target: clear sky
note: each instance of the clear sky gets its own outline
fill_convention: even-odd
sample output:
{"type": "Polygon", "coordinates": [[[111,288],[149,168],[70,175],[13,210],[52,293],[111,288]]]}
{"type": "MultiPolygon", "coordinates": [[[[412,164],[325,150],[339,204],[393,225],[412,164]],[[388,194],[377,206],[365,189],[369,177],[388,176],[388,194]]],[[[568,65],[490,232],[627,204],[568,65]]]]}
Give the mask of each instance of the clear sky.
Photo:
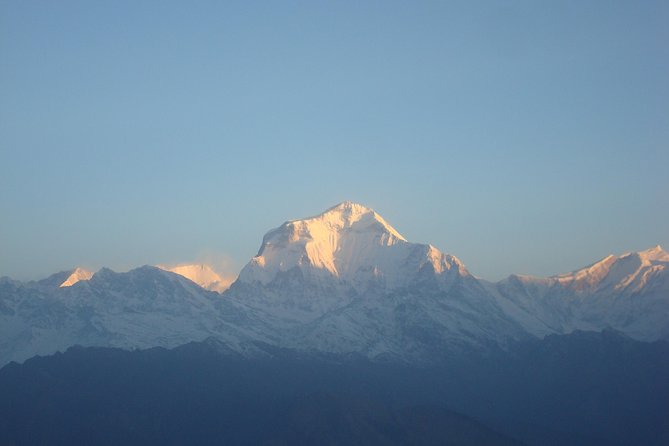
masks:
{"type": "Polygon", "coordinates": [[[513,272],[546,275],[572,270],[604,257],[669,242],[669,1],[433,1],[381,2],[30,1],[1,1],[0,6],[0,274],[20,279],[37,278],[78,265],[122,270],[145,264],[215,259],[237,270],[258,250],[264,233],[284,221],[316,214],[347,198],[373,207],[410,241],[430,243],[460,258],[474,274],[496,280],[513,272]]]}

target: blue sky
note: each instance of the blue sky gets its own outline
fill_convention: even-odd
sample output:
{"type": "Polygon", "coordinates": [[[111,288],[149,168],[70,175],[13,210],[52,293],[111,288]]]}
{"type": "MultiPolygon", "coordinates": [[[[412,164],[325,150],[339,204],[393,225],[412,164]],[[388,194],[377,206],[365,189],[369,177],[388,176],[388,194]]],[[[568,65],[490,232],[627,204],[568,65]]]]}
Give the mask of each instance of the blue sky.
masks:
{"type": "Polygon", "coordinates": [[[669,3],[663,1],[335,2],[140,2],[2,1],[0,12],[0,274],[27,280],[78,265],[122,270],[143,264],[214,259],[238,269],[257,251],[264,233],[286,220],[312,215],[348,198],[373,207],[411,241],[428,242],[461,258],[474,274],[496,280],[513,272],[546,275],[572,270],[607,255],[669,244],[669,3]]]}

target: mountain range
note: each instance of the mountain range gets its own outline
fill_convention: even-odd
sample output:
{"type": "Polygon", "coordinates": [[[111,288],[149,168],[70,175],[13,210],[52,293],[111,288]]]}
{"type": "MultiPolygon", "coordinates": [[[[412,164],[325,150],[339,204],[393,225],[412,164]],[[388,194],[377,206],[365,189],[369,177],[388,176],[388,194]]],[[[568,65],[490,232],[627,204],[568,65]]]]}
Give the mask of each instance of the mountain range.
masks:
{"type": "Polygon", "coordinates": [[[659,246],[645,251],[609,257],[577,271],[546,278],[513,275],[495,284],[473,276],[459,259],[430,245],[410,243],[374,210],[346,201],[314,217],[286,222],[264,236],[260,249],[231,284],[206,265],[145,266],[120,274],[104,268],[94,274],[79,268],[33,282],[19,282],[6,277],[0,279],[0,365],[61,351],[73,345],[118,347],[125,348],[172,347],[212,337],[218,339],[231,353],[260,358],[276,347],[299,351],[360,355],[378,361],[433,363],[443,361],[454,353],[503,351],[518,342],[581,330],[614,329],[640,341],[669,340],[669,255],[659,246]]]}

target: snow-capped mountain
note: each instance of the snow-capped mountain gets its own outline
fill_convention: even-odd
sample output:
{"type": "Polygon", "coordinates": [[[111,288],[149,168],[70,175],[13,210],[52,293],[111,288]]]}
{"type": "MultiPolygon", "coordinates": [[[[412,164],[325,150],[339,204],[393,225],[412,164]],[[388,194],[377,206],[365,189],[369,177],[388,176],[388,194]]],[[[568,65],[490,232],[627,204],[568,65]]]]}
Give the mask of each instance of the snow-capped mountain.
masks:
{"type": "Polygon", "coordinates": [[[338,352],[357,352],[372,356],[411,357],[432,355],[452,349],[479,349],[525,337],[523,329],[502,311],[491,294],[468,272],[462,262],[430,245],[410,243],[372,209],[352,202],[344,202],[314,217],[287,222],[266,234],[258,254],[242,270],[238,280],[225,295],[228,299],[252,309],[251,313],[270,328],[283,345],[299,349],[338,352]]]}
{"type": "Polygon", "coordinates": [[[639,340],[669,339],[669,254],[659,246],[644,251],[617,256],[611,255],[587,267],[568,273],[546,278],[514,275],[488,287],[502,307],[530,332],[538,337],[550,333],[568,333],[577,329],[586,330],[599,330],[610,327],[623,332],[639,340]]]}
{"type": "Polygon", "coordinates": [[[64,282],[59,285],[61,287],[67,287],[71,286],[80,281],[85,281],[90,280],[94,273],[78,266],[67,278],[64,282]]]}
{"type": "Polygon", "coordinates": [[[162,265],[156,265],[157,268],[178,274],[194,282],[203,288],[211,291],[222,292],[229,288],[230,284],[234,281],[229,277],[223,277],[216,272],[214,270],[210,265],[204,264],[181,264],[176,266],[162,265]]]}
{"type": "Polygon", "coordinates": [[[69,287],[47,287],[39,283],[21,283],[5,278],[0,279],[0,365],[12,360],[21,361],[38,354],[50,354],[76,344],[88,346],[113,346],[125,348],[144,348],[156,346],[173,347],[192,341],[215,336],[238,351],[246,351],[250,341],[243,328],[247,325],[242,314],[217,293],[208,291],[179,275],[148,266],[144,266],[125,273],[119,273],[103,268],[86,281],[80,281],[69,287]]]}
{"type": "Polygon", "coordinates": [[[555,333],[613,328],[639,340],[669,339],[669,255],[659,247],[642,252],[608,257],[586,268],[545,279],[515,275],[494,284],[474,277],[457,258],[429,245],[411,243],[372,209],[346,201],[314,217],[287,222],[265,234],[259,252],[242,270],[237,280],[224,293],[211,292],[225,282],[207,265],[185,265],[167,270],[146,266],[120,274],[104,268],[93,275],[83,269],[61,272],[41,281],[24,283],[0,278],[0,364],[62,350],[74,344],[131,348],[158,346],[169,347],[214,336],[234,351],[244,354],[262,354],[262,344],[306,351],[364,354],[371,358],[407,361],[433,361],[445,359],[453,352],[477,352],[506,347],[510,342],[555,333]]]}
{"type": "Polygon", "coordinates": [[[405,287],[415,280],[420,272],[426,270],[433,271],[440,280],[440,285],[448,287],[448,280],[456,276],[470,276],[463,264],[455,257],[443,254],[433,246],[410,243],[372,209],[352,202],[344,202],[314,217],[287,222],[266,234],[259,252],[242,270],[239,277],[240,282],[267,285],[275,281],[277,277],[298,268],[305,280],[328,281],[332,279],[350,285],[361,293],[371,286],[380,286],[387,291],[405,287]]]}

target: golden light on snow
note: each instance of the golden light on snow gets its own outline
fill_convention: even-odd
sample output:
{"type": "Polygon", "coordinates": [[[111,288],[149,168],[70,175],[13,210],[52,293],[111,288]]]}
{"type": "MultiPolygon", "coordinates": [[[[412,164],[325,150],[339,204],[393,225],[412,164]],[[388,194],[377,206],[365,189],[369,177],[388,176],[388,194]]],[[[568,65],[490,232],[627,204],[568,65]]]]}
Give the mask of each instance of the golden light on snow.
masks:
{"type": "Polygon", "coordinates": [[[178,274],[194,282],[204,288],[213,291],[221,292],[226,290],[231,285],[235,278],[231,276],[223,276],[214,271],[208,264],[182,264],[174,266],[162,265],[157,265],[158,268],[178,274]]]}
{"type": "Polygon", "coordinates": [[[80,281],[85,281],[90,280],[94,273],[85,269],[78,267],[72,273],[59,287],[67,287],[71,286],[80,281]]]}

